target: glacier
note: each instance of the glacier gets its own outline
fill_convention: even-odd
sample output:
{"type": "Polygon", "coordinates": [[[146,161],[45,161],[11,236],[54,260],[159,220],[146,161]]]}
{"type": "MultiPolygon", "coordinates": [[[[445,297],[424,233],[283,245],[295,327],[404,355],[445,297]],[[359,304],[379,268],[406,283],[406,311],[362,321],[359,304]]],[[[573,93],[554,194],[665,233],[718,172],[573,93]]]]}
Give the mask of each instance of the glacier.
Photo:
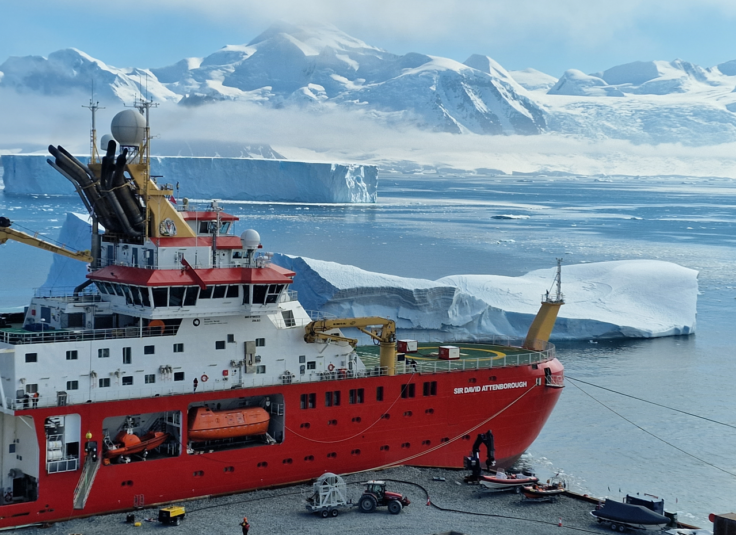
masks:
{"type": "MultiPolygon", "coordinates": [[[[353,266],[277,253],[271,261],[297,273],[291,289],[297,291],[301,304],[307,309],[339,317],[378,316],[395,319],[399,337],[423,341],[482,340],[495,335],[523,339],[540,305],[540,299],[551,286],[555,275],[555,268],[536,270],[519,277],[488,275],[452,275],[435,281],[402,277],[366,271],[353,266]]],[[[555,340],[579,340],[621,338],[648,338],[695,333],[698,286],[698,272],[673,263],[655,260],[626,260],[562,266],[562,281],[566,304],[561,309],[553,334],[555,340]]],[[[41,292],[56,293],[69,290],[85,280],[87,265],[55,254],[53,262],[41,292]]],[[[62,227],[59,241],[74,249],[89,249],[91,228],[87,215],[69,213],[62,227]]]]}
{"type": "MultiPolygon", "coordinates": [[[[199,199],[214,199],[279,202],[334,203],[375,203],[377,198],[378,172],[376,166],[368,165],[302,162],[296,161],[235,158],[181,157],[152,156],[151,161],[151,174],[160,177],[159,181],[179,184],[177,196],[199,199]]],[[[15,155],[0,156],[4,173],[3,178],[6,194],[21,195],[77,195],[71,183],[47,164],[45,155],[15,155]]],[[[86,163],[88,158],[79,158],[86,163]]]]}

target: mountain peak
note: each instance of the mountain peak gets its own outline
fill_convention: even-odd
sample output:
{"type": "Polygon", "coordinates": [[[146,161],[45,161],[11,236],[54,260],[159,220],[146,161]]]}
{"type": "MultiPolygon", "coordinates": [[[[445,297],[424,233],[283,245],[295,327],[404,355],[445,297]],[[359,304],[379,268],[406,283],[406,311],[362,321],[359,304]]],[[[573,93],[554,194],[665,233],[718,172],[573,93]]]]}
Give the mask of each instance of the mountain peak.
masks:
{"type": "Polygon", "coordinates": [[[351,49],[364,49],[381,50],[368,45],[364,42],[343,32],[331,24],[319,22],[309,22],[296,25],[283,21],[278,21],[248,43],[248,46],[255,46],[280,34],[286,35],[293,39],[305,44],[319,53],[328,47],[338,50],[351,49]]]}

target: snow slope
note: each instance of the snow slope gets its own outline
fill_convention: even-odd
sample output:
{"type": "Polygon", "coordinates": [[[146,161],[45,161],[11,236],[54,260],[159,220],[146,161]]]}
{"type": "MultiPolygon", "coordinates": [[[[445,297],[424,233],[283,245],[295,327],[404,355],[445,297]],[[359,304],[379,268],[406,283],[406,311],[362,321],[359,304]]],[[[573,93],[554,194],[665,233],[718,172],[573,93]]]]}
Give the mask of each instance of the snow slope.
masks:
{"type": "MultiPolygon", "coordinates": [[[[424,340],[479,339],[491,335],[524,337],[540,305],[540,299],[554,279],[555,269],[536,270],[521,277],[508,277],[489,275],[456,275],[434,281],[405,278],[364,271],[356,267],[288,255],[275,255],[274,262],[297,273],[293,287],[305,308],[344,317],[363,316],[381,316],[394,319],[402,337],[424,340]]],[[[566,299],[552,336],[557,339],[580,339],[634,337],[654,337],[693,333],[695,329],[697,293],[697,272],[671,263],[651,260],[633,260],[563,266],[563,290],[566,299]]]]}
{"type": "MultiPolygon", "coordinates": [[[[152,157],[151,164],[152,175],[162,176],[161,181],[180,184],[179,196],[202,199],[214,199],[287,202],[374,203],[377,197],[377,170],[376,166],[349,164],[312,163],[294,161],[230,158],[152,157]]],[[[4,155],[0,157],[4,171],[5,193],[19,195],[38,194],[77,195],[71,183],[47,164],[45,155],[4,155]]]]}
{"type": "Polygon", "coordinates": [[[10,57],[0,65],[0,87],[50,96],[77,91],[88,93],[92,80],[100,97],[131,103],[141,92],[158,101],[169,101],[188,106],[241,100],[265,108],[298,111],[358,110],[381,126],[412,125],[431,132],[448,132],[458,134],[559,134],[597,140],[626,140],[639,144],[680,143],[695,147],[736,141],[736,60],[705,68],[683,60],[634,62],[587,74],[571,68],[558,79],[530,68],[510,73],[486,55],[476,54],[462,62],[415,52],[399,55],[374,47],[327,24],[275,24],[246,44],[229,45],[204,57],[185,58],[170,66],[150,69],[113,67],[76,49],[59,50],[47,56],[10,57]]]}
{"type": "MultiPolygon", "coordinates": [[[[299,300],[307,310],[316,310],[340,317],[379,316],[395,319],[400,337],[422,340],[480,340],[495,335],[523,338],[539,308],[540,298],[551,285],[555,275],[555,269],[536,270],[520,277],[485,275],[454,275],[434,281],[400,277],[365,271],[353,266],[280,254],[273,256],[274,263],[297,272],[292,289],[298,291],[299,300]]],[[[694,333],[698,287],[697,272],[672,263],[652,260],[632,260],[564,266],[562,273],[566,304],[561,309],[553,335],[554,339],[645,338],[694,333]]],[[[53,264],[42,290],[52,293],[73,288],[85,280],[86,264],[54,254],[53,264]]],[[[86,215],[69,213],[60,233],[59,241],[74,249],[89,249],[91,227],[86,215]]]]}

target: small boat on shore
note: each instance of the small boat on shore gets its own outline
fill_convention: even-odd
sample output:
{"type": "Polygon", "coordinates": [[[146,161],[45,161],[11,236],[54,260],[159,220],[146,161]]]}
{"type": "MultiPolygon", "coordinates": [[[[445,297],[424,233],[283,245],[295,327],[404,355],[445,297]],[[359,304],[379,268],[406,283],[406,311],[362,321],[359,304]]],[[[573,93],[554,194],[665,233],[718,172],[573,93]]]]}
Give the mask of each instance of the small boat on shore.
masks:
{"type": "Polygon", "coordinates": [[[619,529],[622,532],[626,527],[647,531],[659,531],[670,523],[670,519],[668,517],[658,513],[642,505],[637,505],[630,503],[624,503],[608,499],[606,499],[602,508],[591,511],[591,515],[597,518],[599,522],[611,524],[610,525],[613,530],[619,529]]]}
{"type": "Polygon", "coordinates": [[[508,474],[503,471],[498,471],[495,475],[481,476],[479,480],[480,486],[488,490],[494,490],[499,491],[517,489],[526,485],[532,485],[538,483],[538,478],[534,476],[529,476],[521,474],[508,474]]]}
{"type": "Polygon", "coordinates": [[[546,484],[540,484],[526,485],[521,487],[521,492],[526,500],[527,499],[542,501],[555,499],[565,491],[565,485],[563,481],[554,481],[550,482],[549,479],[546,484]]]}

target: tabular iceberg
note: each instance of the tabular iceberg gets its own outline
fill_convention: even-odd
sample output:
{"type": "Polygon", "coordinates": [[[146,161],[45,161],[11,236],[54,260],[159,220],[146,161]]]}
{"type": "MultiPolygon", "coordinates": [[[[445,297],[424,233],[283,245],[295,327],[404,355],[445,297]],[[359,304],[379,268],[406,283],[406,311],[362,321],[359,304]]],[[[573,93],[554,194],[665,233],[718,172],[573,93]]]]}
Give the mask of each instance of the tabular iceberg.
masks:
{"type": "MultiPolygon", "coordinates": [[[[341,317],[380,316],[396,319],[400,336],[422,340],[481,340],[493,335],[523,338],[539,308],[541,298],[554,279],[555,268],[537,270],[520,277],[486,275],[454,275],[434,281],[399,277],[365,271],[355,267],[288,255],[274,255],[274,263],[297,272],[293,289],[299,292],[300,302],[307,308],[341,317]]],[[[655,337],[694,333],[698,287],[697,271],[667,262],[651,260],[628,260],[563,266],[563,288],[566,304],[562,308],[553,333],[553,339],[584,340],[596,338],[655,337]]]]}
{"type": "MultiPolygon", "coordinates": [[[[236,158],[188,157],[172,157],[158,156],[151,159],[151,173],[160,177],[159,182],[179,183],[181,196],[199,199],[217,199],[283,202],[374,203],[377,196],[377,168],[371,165],[318,163],[291,161],[236,158]]],[[[2,155],[5,193],[18,195],[39,194],[62,195],[76,195],[72,184],[48,165],[44,155],[2,155]]],[[[79,158],[85,162],[89,159],[79,158]]]]}
{"type": "MultiPolygon", "coordinates": [[[[273,258],[274,263],[297,272],[292,289],[297,291],[303,307],[340,317],[379,316],[395,319],[400,337],[423,341],[482,340],[494,335],[523,338],[539,307],[541,298],[554,279],[555,268],[534,271],[519,277],[484,275],[454,275],[434,281],[401,277],[366,271],[353,266],[277,253],[273,258]]],[[[645,338],[689,334],[695,332],[698,286],[697,271],[668,262],[652,260],[627,260],[563,266],[562,277],[566,304],[562,307],[552,337],[558,340],[582,340],[608,338],[645,338]]],[[[85,280],[87,265],[55,254],[48,278],[42,289],[50,292],[67,291],[85,280]]],[[[75,249],[89,248],[91,228],[87,215],[69,213],[58,240],[75,249]]]]}

